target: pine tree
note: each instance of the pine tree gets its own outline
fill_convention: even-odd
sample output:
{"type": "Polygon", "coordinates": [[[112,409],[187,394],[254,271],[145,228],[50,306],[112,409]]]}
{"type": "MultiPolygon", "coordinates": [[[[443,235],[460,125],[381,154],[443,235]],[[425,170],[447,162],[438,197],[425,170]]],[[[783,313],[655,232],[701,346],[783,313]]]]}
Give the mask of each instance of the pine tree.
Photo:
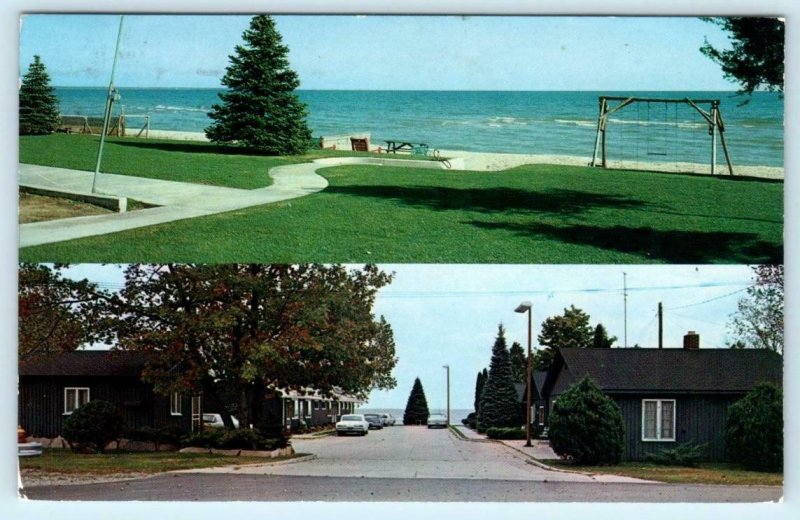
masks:
{"type": "Polygon", "coordinates": [[[34,62],[29,65],[28,72],[23,76],[19,93],[19,135],[44,135],[52,133],[60,125],[59,102],[50,83],[50,78],[39,56],[35,54],[34,62]]]}
{"type": "Polygon", "coordinates": [[[484,385],[486,381],[487,375],[486,369],[482,370],[484,371],[479,371],[477,375],[474,402],[474,408],[476,415],[478,411],[480,406],[480,401],[484,385]]]}
{"type": "Polygon", "coordinates": [[[611,348],[614,342],[616,342],[617,336],[609,337],[605,328],[600,322],[595,328],[593,337],[592,346],[594,348],[611,348]]]}
{"type": "Polygon", "coordinates": [[[509,354],[512,372],[512,378],[514,382],[524,382],[527,374],[527,360],[525,354],[525,352],[522,347],[518,342],[513,342],[509,350],[509,354]]]}
{"type": "Polygon", "coordinates": [[[517,394],[512,377],[511,365],[507,348],[504,329],[501,323],[498,329],[498,333],[493,348],[488,377],[483,390],[480,409],[478,413],[478,429],[483,432],[492,427],[510,427],[519,426],[518,419],[519,419],[517,394]]]}
{"type": "Polygon", "coordinates": [[[251,20],[250,27],[243,34],[244,45],[237,45],[221,83],[229,89],[219,94],[222,104],[213,104],[209,117],[215,122],[206,129],[206,136],[213,142],[240,146],[271,155],[297,155],[307,151],[311,138],[311,132],[306,123],[307,108],[297,97],[294,91],[300,86],[297,74],[289,68],[288,51],[275,27],[274,19],[266,15],[258,15],[251,20]]]}
{"type": "Polygon", "coordinates": [[[429,415],[428,405],[420,379],[416,378],[409,396],[404,414],[403,421],[404,425],[420,425],[426,423],[429,415]]]}

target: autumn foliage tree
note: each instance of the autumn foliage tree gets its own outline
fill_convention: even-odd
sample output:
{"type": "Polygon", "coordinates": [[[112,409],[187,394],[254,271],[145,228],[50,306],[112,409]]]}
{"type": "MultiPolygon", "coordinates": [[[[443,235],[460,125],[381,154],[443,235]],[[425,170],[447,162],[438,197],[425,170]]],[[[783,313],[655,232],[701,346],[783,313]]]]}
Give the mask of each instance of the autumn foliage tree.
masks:
{"type": "Polygon", "coordinates": [[[261,420],[259,403],[270,388],[295,389],[311,387],[323,393],[338,391],[364,397],[374,388],[387,389],[396,385],[391,373],[396,363],[394,339],[390,325],[381,317],[376,319],[372,312],[376,291],[391,282],[392,277],[373,266],[349,271],[342,266],[233,264],[211,265],[130,265],[126,271],[126,286],[111,304],[110,312],[117,317],[118,340],[120,348],[151,353],[153,358],[142,376],[163,393],[171,390],[221,392],[235,397],[237,417],[242,424],[258,424],[261,420]]]}
{"type": "Polygon", "coordinates": [[[105,336],[101,316],[101,305],[107,295],[94,284],[85,279],[77,281],[64,276],[63,271],[66,267],[62,265],[49,266],[42,264],[20,264],[18,274],[18,359],[24,361],[61,352],[72,351],[84,344],[102,340],[105,336]]]}

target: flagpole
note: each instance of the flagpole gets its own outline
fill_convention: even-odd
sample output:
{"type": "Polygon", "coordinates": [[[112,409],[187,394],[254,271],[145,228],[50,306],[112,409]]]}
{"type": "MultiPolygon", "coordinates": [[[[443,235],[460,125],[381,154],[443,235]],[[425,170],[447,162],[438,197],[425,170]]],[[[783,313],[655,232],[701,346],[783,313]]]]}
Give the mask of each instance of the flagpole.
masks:
{"type": "Polygon", "coordinates": [[[107,132],[113,104],[116,91],[114,85],[114,79],[120,44],[124,18],[123,14],[120,19],[118,32],[113,62],[109,87],[104,116],[103,126],[101,134],[97,160],[92,183],[91,192],[95,193],[96,184],[101,165],[104,143],[107,132]]]}

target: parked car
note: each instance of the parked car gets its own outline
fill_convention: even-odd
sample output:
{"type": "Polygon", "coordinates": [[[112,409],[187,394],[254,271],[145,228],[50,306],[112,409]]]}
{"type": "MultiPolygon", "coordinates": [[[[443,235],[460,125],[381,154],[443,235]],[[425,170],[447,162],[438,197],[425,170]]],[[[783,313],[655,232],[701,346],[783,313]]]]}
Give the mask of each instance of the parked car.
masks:
{"type": "Polygon", "coordinates": [[[383,421],[382,417],[378,414],[364,414],[364,418],[369,422],[369,429],[383,429],[383,421]]]}
{"type": "MultiPolygon", "coordinates": [[[[225,427],[221,414],[213,413],[203,413],[203,423],[204,427],[212,427],[210,428],[225,427]]],[[[238,429],[239,427],[239,420],[232,416],[231,419],[235,428],[238,429]]]]}
{"type": "Polygon", "coordinates": [[[349,434],[363,435],[367,435],[368,431],[370,428],[370,423],[365,419],[364,415],[358,414],[352,414],[350,415],[343,415],[340,420],[336,423],[335,428],[338,436],[349,434]]]}
{"type": "Polygon", "coordinates": [[[447,419],[445,415],[439,414],[430,414],[427,420],[427,428],[447,428],[447,419]]]}
{"type": "Polygon", "coordinates": [[[383,423],[384,426],[394,426],[396,422],[396,420],[393,415],[386,413],[385,413],[381,415],[381,416],[383,423]]]}

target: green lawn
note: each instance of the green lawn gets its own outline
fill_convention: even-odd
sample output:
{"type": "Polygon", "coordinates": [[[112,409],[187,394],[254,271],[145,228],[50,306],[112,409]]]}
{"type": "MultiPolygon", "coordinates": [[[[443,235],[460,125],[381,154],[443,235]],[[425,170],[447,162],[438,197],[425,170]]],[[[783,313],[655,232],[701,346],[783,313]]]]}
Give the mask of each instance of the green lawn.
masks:
{"type": "Polygon", "coordinates": [[[172,452],[110,452],[103,454],[76,454],[67,449],[44,449],[42,455],[37,457],[19,457],[20,469],[29,469],[49,473],[56,473],[70,475],[90,474],[95,475],[103,475],[117,473],[158,473],[168,471],[232,465],[261,464],[284,460],[287,458],[270,458],[246,456],[234,457],[212,454],[196,454],[172,452]]]}
{"type": "Polygon", "coordinates": [[[618,475],[669,483],[704,484],[749,485],[758,485],[779,486],[783,485],[783,474],[751,471],[740,469],[736,465],[724,463],[704,463],[695,468],[672,466],[663,466],[647,463],[628,462],[613,466],[576,466],[569,463],[556,461],[545,461],[551,466],[589,473],[618,475]]]}
{"type": "MultiPolygon", "coordinates": [[[[271,167],[310,161],[317,158],[335,156],[368,155],[349,151],[311,150],[307,155],[288,157],[273,157],[244,154],[240,149],[215,145],[204,142],[127,138],[107,138],[104,148],[101,172],[245,189],[253,189],[269,186],[272,182],[267,172],[271,167]]],[[[88,171],[95,171],[100,136],[54,134],[46,136],[20,136],[20,162],[88,171]]]]}
{"type": "MultiPolygon", "coordinates": [[[[584,167],[532,165],[496,173],[408,169],[396,167],[342,166],[320,170],[331,184],[324,192],[291,201],[108,235],[21,249],[21,261],[76,262],[359,262],[476,263],[745,263],[783,262],[783,183],[736,178],[603,170],[584,167]]],[[[183,160],[186,151],[145,149],[119,144],[134,149],[143,162],[153,153],[163,164],[183,160]]],[[[192,161],[220,161],[228,172],[230,155],[191,152],[192,161]]],[[[240,161],[279,160],[241,155],[240,161]]],[[[167,144],[192,148],[197,144],[167,144]]]]}

